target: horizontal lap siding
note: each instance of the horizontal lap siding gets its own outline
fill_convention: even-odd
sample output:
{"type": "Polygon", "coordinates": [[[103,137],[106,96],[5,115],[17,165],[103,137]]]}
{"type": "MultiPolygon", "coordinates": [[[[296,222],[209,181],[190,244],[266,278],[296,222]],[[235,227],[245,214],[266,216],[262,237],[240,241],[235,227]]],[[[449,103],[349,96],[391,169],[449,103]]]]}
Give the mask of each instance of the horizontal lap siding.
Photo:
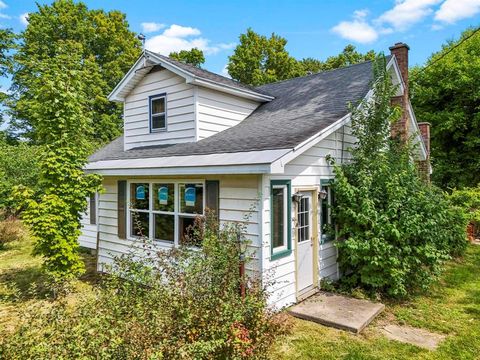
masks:
{"type": "Polygon", "coordinates": [[[167,70],[163,70],[147,74],[126,98],[124,105],[124,132],[125,150],[138,146],[145,146],[194,141],[196,136],[194,94],[194,86],[185,83],[185,79],[167,70]],[[149,114],[149,96],[160,94],[167,93],[167,131],[150,133],[149,114]]]}
{"type": "Polygon", "coordinates": [[[259,104],[253,101],[222,93],[209,89],[199,87],[197,94],[198,137],[200,140],[231,127],[236,125],[243,120],[255,110],[259,104]]]}
{"type": "MultiPolygon", "coordinates": [[[[292,188],[292,194],[297,189],[304,187],[319,187],[320,180],[334,177],[333,170],[326,160],[325,156],[330,155],[339,162],[342,160],[342,142],[343,144],[343,162],[351,158],[348,149],[355,145],[355,140],[351,133],[351,125],[346,125],[319,142],[285,166],[284,174],[264,176],[263,185],[263,240],[263,258],[264,278],[273,280],[273,284],[268,289],[273,293],[269,301],[277,307],[287,306],[296,302],[296,288],[295,241],[295,210],[292,205],[292,222],[291,226],[292,236],[292,255],[271,261],[270,236],[270,180],[291,180],[292,188]]],[[[337,250],[333,242],[319,245],[318,267],[320,278],[338,279],[337,250]]]]}
{"type": "MultiPolygon", "coordinates": [[[[202,177],[196,175],[195,179],[220,180],[219,216],[221,223],[232,222],[245,224],[245,236],[250,243],[249,252],[253,260],[246,266],[248,271],[258,273],[260,268],[260,257],[261,251],[259,217],[258,202],[259,196],[258,185],[259,177],[255,175],[242,175],[238,176],[210,176],[202,177]]],[[[136,243],[126,239],[119,239],[117,235],[117,182],[118,178],[104,178],[103,184],[105,191],[99,195],[98,215],[99,219],[99,271],[105,271],[105,264],[110,264],[114,256],[118,256],[129,252],[136,243]]],[[[158,249],[168,249],[167,245],[159,245],[158,249]]],[[[169,178],[151,178],[155,180],[164,181],[169,178]]],[[[184,177],[175,177],[180,180],[184,177]]],[[[188,176],[183,179],[188,180],[188,176]]]]}
{"type": "Polygon", "coordinates": [[[86,201],[88,205],[86,211],[82,216],[80,221],[81,225],[81,233],[78,239],[80,246],[91,249],[96,249],[97,243],[97,225],[93,224],[90,224],[90,211],[89,207],[90,199],[88,197],[86,201]]]}

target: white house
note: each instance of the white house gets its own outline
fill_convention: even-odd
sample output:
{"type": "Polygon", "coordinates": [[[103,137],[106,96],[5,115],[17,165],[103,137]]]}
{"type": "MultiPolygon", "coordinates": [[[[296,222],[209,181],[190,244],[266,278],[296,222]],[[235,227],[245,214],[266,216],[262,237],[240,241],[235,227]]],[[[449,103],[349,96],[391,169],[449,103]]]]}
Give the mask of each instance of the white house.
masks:
{"type": "MultiPolygon", "coordinates": [[[[355,138],[351,135],[349,103],[357,103],[370,95],[372,76],[372,61],[253,88],[205,70],[190,66],[149,51],[145,51],[109,96],[110,100],[124,103],[124,134],[91,156],[87,171],[102,174],[104,191],[90,200],[89,212],[83,219],[83,233],[79,240],[81,245],[97,249],[99,270],[117,254],[127,251],[137,238],[137,230],[131,220],[132,210],[138,211],[140,219],[149,236],[161,249],[176,246],[182,242],[183,234],[196,215],[202,215],[207,207],[216,211],[221,222],[247,222],[246,235],[251,242],[252,269],[275,279],[271,303],[280,307],[294,303],[319,288],[320,279],[336,279],[340,277],[334,240],[323,233],[324,225],[331,222],[329,205],[333,197],[328,187],[334,173],[324,158],[330,155],[341,161],[349,158],[348,148],[354,146],[355,138]]],[[[392,81],[398,85],[397,100],[405,109],[401,124],[410,133],[420,133],[408,99],[408,46],[396,43],[387,59],[392,81]]],[[[420,160],[428,161],[428,149],[419,134],[420,160]]]]}

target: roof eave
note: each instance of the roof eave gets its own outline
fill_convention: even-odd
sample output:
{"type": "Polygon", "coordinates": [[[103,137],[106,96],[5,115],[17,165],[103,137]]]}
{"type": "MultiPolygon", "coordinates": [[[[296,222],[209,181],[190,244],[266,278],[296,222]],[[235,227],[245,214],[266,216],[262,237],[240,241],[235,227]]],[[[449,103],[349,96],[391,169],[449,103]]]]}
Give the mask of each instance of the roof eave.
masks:
{"type": "Polygon", "coordinates": [[[146,50],[144,50],[141,55],[127,73],[107,97],[111,101],[123,102],[126,97],[121,95],[121,93],[124,88],[133,78],[136,72],[141,68],[142,60],[153,62],[182,77],[189,83],[210,88],[237,96],[261,102],[268,102],[274,99],[275,97],[245,89],[236,88],[228,85],[218,83],[214,81],[200,77],[167,61],[153,52],[146,50]]]}

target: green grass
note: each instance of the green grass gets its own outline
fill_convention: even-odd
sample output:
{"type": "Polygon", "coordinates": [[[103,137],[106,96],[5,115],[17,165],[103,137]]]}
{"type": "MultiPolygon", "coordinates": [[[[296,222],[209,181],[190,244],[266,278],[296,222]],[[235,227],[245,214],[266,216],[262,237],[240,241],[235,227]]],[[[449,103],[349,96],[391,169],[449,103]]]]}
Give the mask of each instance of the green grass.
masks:
{"type": "MultiPolygon", "coordinates": [[[[329,328],[313,323],[295,319],[291,334],[278,339],[273,355],[274,359],[412,359],[480,359],[480,246],[470,246],[465,257],[461,260],[449,263],[445,272],[439,282],[432,287],[429,293],[416,297],[405,303],[387,303],[384,314],[359,335],[329,328]],[[430,331],[447,335],[446,339],[436,351],[429,351],[410,345],[389,340],[380,333],[379,328],[384,323],[398,323],[426,329],[430,331]]],[[[48,290],[43,287],[43,279],[41,271],[41,259],[31,256],[32,244],[29,240],[24,242],[8,244],[4,250],[0,250],[0,332],[12,330],[18,321],[19,313],[22,308],[38,302],[50,303],[48,290]]],[[[87,274],[74,284],[74,290],[70,296],[74,299],[80,293],[89,291],[92,282],[96,281],[94,270],[94,257],[85,253],[84,258],[87,264],[87,274]]]]}
{"type": "MultiPolygon", "coordinates": [[[[46,303],[51,301],[51,292],[48,286],[46,286],[46,279],[41,270],[42,258],[32,256],[33,244],[31,240],[28,239],[21,242],[15,242],[7,244],[0,252],[0,337],[3,331],[11,331],[18,322],[22,309],[35,303],[42,301],[46,303]]],[[[81,292],[86,292],[90,290],[92,282],[96,282],[95,265],[95,258],[85,251],[82,255],[86,265],[87,271],[85,275],[80,279],[72,284],[72,297],[81,292]]]]}
{"type": "Polygon", "coordinates": [[[428,293],[414,298],[407,302],[386,304],[385,313],[358,336],[305,321],[294,319],[294,326],[290,335],[278,340],[274,358],[289,359],[449,359],[480,359],[480,246],[472,246],[468,248],[466,256],[461,260],[449,263],[445,272],[439,282],[434,285],[428,293]],[[435,351],[424,350],[411,345],[389,340],[380,333],[379,327],[388,322],[417,327],[448,336],[435,351]]]}

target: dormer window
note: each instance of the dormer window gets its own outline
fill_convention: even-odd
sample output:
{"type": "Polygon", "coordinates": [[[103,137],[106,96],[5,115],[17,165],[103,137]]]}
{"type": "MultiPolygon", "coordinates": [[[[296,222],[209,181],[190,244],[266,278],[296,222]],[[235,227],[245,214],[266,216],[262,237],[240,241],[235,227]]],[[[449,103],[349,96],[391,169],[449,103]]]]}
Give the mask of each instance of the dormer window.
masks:
{"type": "Polygon", "coordinates": [[[159,131],[163,131],[167,129],[166,118],[166,94],[162,94],[149,97],[150,129],[151,132],[159,131]]]}

